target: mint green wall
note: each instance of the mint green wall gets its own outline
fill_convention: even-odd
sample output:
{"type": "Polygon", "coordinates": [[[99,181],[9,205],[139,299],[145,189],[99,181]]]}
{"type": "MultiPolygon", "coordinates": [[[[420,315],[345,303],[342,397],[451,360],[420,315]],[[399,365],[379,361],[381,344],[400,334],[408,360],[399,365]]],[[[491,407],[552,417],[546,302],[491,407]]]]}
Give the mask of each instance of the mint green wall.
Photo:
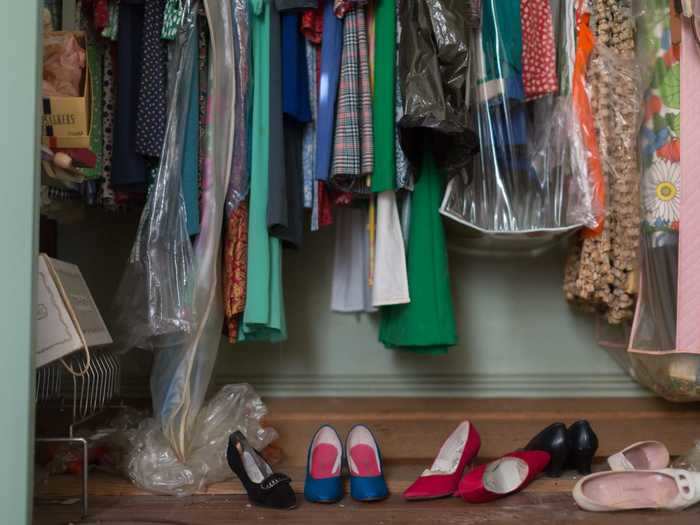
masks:
{"type": "Polygon", "coordinates": [[[0,35],[0,96],[3,106],[0,136],[1,181],[0,202],[0,329],[2,344],[2,362],[0,366],[0,418],[2,422],[2,437],[0,449],[0,500],[1,522],[14,525],[30,523],[30,511],[33,441],[33,365],[32,361],[34,277],[36,254],[36,229],[35,218],[38,123],[38,44],[39,16],[38,3],[31,0],[5,2],[3,17],[4,28],[0,35]]]}
{"type": "MultiPolygon", "coordinates": [[[[635,396],[643,392],[621,370],[595,341],[595,328],[590,316],[573,311],[565,302],[561,290],[565,249],[560,245],[537,257],[511,254],[495,255],[491,249],[476,251],[477,243],[450,236],[451,243],[468,247],[469,253],[451,253],[450,262],[460,341],[445,357],[421,356],[385,349],[377,341],[377,316],[336,314],[329,311],[334,232],[332,228],[308,235],[301,251],[285,251],[283,259],[289,340],[282,344],[221,345],[214,381],[218,384],[247,380],[265,395],[410,395],[509,396],[635,396]]],[[[118,216],[108,220],[119,223],[105,226],[105,217],[88,217],[84,225],[62,226],[59,241],[60,256],[80,265],[101,309],[107,309],[134,235],[136,217],[118,216]]],[[[138,396],[148,391],[148,353],[136,352],[125,357],[125,391],[138,396]]]]}
{"type": "Polygon", "coordinates": [[[427,356],[386,349],[377,341],[378,316],[338,314],[329,311],[333,252],[333,228],[308,236],[302,251],[284,251],[285,290],[289,341],[275,345],[255,343],[237,345],[221,344],[217,369],[217,382],[250,381],[265,395],[358,395],[519,397],[596,396],[629,396],[644,394],[596,342],[594,325],[591,318],[570,308],[564,300],[562,289],[565,247],[561,244],[535,258],[511,253],[498,255],[490,248],[483,252],[481,243],[448,235],[449,243],[468,249],[450,252],[450,267],[460,343],[445,356],[427,356]]]}

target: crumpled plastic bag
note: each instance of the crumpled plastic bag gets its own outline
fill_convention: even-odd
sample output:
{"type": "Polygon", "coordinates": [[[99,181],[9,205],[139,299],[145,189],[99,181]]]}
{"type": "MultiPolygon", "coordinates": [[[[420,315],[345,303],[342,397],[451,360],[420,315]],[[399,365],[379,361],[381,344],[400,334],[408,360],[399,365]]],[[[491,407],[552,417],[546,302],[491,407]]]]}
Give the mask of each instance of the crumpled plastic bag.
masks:
{"type": "Polygon", "coordinates": [[[45,34],[43,42],[43,84],[42,91],[44,96],[52,96],[79,97],[82,77],[85,66],[86,54],[74,34],[45,34]]]}
{"type": "Polygon", "coordinates": [[[672,462],[671,467],[674,468],[686,470],[694,472],[700,472],[700,440],[695,440],[693,448],[672,462]]]}
{"type": "Polygon", "coordinates": [[[186,460],[179,458],[164,435],[160,425],[155,418],[122,420],[114,425],[123,427],[109,436],[107,440],[114,448],[124,450],[118,468],[137,486],[146,490],[166,495],[185,496],[204,490],[207,486],[231,478],[232,474],[227,462],[226,451],[229,437],[236,429],[243,433],[254,448],[262,450],[279,436],[273,428],[264,428],[260,422],[267,413],[267,408],[249,384],[231,384],[223,387],[200,411],[194,425],[186,460]]]}
{"type": "Polygon", "coordinates": [[[453,173],[457,173],[466,168],[473,155],[478,149],[478,139],[472,128],[468,114],[469,105],[469,87],[473,33],[469,28],[469,21],[474,17],[473,8],[467,11],[465,0],[414,0],[405,4],[400,11],[401,33],[399,48],[399,67],[404,105],[404,114],[399,123],[399,133],[401,146],[408,159],[414,164],[419,164],[424,149],[432,151],[439,167],[453,173]]]}

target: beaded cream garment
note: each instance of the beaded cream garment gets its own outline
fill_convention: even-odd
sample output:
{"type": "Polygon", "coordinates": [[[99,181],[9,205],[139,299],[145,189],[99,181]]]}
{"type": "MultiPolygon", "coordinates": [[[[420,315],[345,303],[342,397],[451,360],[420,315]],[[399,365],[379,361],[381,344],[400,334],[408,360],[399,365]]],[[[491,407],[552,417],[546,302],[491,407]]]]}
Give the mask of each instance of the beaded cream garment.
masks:
{"type": "Polygon", "coordinates": [[[579,304],[587,309],[602,312],[610,324],[618,324],[633,317],[637,285],[640,224],[640,175],[637,143],[641,103],[642,103],[639,68],[635,61],[635,21],[630,8],[630,0],[593,0],[592,29],[596,37],[596,44],[587,75],[605,183],[606,205],[604,230],[597,236],[580,235],[570,252],[566,264],[564,289],[567,300],[579,304]]]}

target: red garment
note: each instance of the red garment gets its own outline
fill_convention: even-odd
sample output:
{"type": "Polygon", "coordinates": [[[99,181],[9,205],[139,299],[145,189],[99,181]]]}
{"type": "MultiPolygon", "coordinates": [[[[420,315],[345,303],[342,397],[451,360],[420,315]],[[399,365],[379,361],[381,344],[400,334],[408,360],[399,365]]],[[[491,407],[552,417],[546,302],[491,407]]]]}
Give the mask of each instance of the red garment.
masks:
{"type": "Polygon", "coordinates": [[[246,296],[247,264],[248,236],[248,207],[247,202],[243,202],[228,219],[226,225],[224,251],[223,286],[224,309],[229,342],[234,344],[237,340],[240,321],[245,308],[246,296]]]}
{"type": "Polygon", "coordinates": [[[100,32],[108,25],[109,21],[109,15],[108,0],[95,0],[94,5],[94,17],[93,19],[94,25],[97,31],[100,32]]]}
{"type": "Polygon", "coordinates": [[[526,99],[532,100],[558,91],[558,80],[556,66],[556,52],[554,38],[552,14],[549,0],[520,0],[520,11],[522,30],[522,76],[526,99]]]}
{"type": "Polygon", "coordinates": [[[329,225],[333,224],[333,215],[332,208],[333,210],[332,202],[329,196],[327,187],[324,182],[319,181],[318,186],[319,198],[319,227],[329,226],[329,225]]]}
{"type": "Polygon", "coordinates": [[[305,37],[312,43],[319,45],[321,42],[321,37],[323,29],[323,6],[319,6],[318,8],[304,11],[301,17],[300,24],[300,30],[305,37]]]}

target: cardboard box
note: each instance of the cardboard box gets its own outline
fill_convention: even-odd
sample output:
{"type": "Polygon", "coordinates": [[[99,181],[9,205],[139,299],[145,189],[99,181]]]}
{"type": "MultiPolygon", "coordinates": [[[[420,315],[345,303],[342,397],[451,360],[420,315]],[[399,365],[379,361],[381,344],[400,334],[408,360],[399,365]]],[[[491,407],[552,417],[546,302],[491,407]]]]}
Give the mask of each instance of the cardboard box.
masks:
{"type": "MultiPolygon", "coordinates": [[[[49,147],[90,148],[91,110],[90,73],[88,61],[86,59],[84,73],[81,83],[81,97],[43,97],[43,133],[42,142],[49,147]]],[[[82,48],[86,50],[86,38],[84,32],[52,32],[51,35],[74,34],[82,48]]]]}

